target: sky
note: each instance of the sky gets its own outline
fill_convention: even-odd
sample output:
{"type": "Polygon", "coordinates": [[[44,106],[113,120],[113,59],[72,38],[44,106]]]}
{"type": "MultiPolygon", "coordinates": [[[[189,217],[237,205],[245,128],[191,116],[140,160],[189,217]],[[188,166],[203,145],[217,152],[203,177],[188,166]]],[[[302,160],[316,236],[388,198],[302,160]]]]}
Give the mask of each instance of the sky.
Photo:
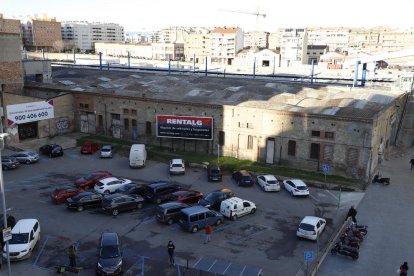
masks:
{"type": "Polygon", "coordinates": [[[275,0],[203,0],[81,0],[0,0],[0,12],[6,18],[38,14],[45,14],[49,17],[54,17],[59,21],[81,21],[115,23],[124,26],[125,32],[138,31],[144,31],[148,32],[172,26],[188,26],[215,27],[219,26],[240,27],[245,31],[275,31],[279,28],[294,27],[365,27],[386,26],[391,27],[408,28],[414,26],[412,18],[412,0],[400,0],[386,1],[386,6],[383,1],[364,0],[351,0],[339,1],[317,0],[310,1],[298,0],[279,1],[275,0]],[[256,15],[257,13],[266,14],[266,17],[256,15]]]}

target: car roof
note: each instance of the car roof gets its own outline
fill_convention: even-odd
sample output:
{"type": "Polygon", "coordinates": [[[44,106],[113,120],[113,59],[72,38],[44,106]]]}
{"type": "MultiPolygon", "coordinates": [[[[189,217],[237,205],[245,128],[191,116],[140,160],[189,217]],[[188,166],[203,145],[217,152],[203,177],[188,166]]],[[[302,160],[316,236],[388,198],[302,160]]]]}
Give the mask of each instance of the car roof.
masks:
{"type": "Polygon", "coordinates": [[[172,158],[171,163],[176,164],[182,164],[183,163],[183,159],[173,159],[172,158]]]}
{"type": "Polygon", "coordinates": [[[231,189],[227,188],[224,188],[220,189],[212,191],[212,192],[216,192],[229,193],[233,193],[233,191],[231,189]]]}
{"type": "Polygon", "coordinates": [[[34,154],[34,152],[28,151],[20,151],[14,154],[30,154],[28,153],[34,154]]]}
{"type": "Polygon", "coordinates": [[[288,180],[292,182],[297,186],[307,186],[302,180],[298,179],[290,179],[288,180]]]}
{"type": "Polygon", "coordinates": [[[324,219],[319,217],[311,216],[306,216],[302,219],[301,223],[304,223],[312,225],[316,225],[319,220],[327,221],[324,219]]]}
{"type": "Polygon", "coordinates": [[[250,176],[250,173],[246,170],[239,170],[239,173],[243,175],[246,175],[250,176]]]}
{"type": "Polygon", "coordinates": [[[234,203],[242,202],[245,201],[238,197],[233,197],[229,198],[223,201],[234,203]]]}
{"type": "Polygon", "coordinates": [[[116,194],[105,195],[105,199],[108,200],[112,201],[113,200],[117,198],[124,197],[131,197],[133,196],[123,194],[115,193],[116,194]]]}
{"type": "Polygon", "coordinates": [[[266,182],[268,180],[277,180],[277,178],[273,175],[261,175],[265,178],[266,182]]]}
{"type": "Polygon", "coordinates": [[[176,183],[173,183],[165,181],[160,181],[158,182],[154,182],[149,184],[148,186],[155,187],[157,187],[167,185],[171,185],[176,183]]]}
{"type": "Polygon", "coordinates": [[[209,209],[205,207],[201,206],[193,206],[191,207],[182,209],[182,212],[188,215],[189,214],[200,213],[202,212],[209,211],[209,209]]]}
{"type": "Polygon", "coordinates": [[[99,181],[100,182],[104,184],[109,183],[107,182],[111,182],[115,180],[122,180],[115,177],[107,177],[109,178],[105,178],[99,181]]]}
{"type": "Polygon", "coordinates": [[[106,245],[104,246],[111,245],[118,245],[119,243],[119,238],[117,233],[113,232],[105,232],[101,234],[101,245],[106,245]]]}
{"type": "Polygon", "coordinates": [[[39,221],[36,219],[20,219],[13,228],[12,231],[12,233],[28,233],[32,230],[33,226],[39,221]]]}
{"type": "Polygon", "coordinates": [[[110,145],[103,145],[101,149],[110,149],[113,147],[110,145]]]}
{"type": "Polygon", "coordinates": [[[171,201],[173,202],[169,202],[161,204],[158,206],[164,209],[175,208],[173,207],[182,206],[186,206],[190,207],[190,206],[184,203],[175,201],[171,201]]]}

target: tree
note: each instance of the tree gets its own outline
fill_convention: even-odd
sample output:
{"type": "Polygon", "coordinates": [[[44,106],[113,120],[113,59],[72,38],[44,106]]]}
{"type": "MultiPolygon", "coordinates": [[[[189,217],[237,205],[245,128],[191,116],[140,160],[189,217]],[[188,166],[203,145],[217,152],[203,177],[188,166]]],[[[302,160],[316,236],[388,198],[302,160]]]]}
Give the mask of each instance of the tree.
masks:
{"type": "Polygon", "coordinates": [[[53,48],[55,51],[61,53],[64,48],[64,44],[62,40],[58,40],[53,43],[53,48]]]}

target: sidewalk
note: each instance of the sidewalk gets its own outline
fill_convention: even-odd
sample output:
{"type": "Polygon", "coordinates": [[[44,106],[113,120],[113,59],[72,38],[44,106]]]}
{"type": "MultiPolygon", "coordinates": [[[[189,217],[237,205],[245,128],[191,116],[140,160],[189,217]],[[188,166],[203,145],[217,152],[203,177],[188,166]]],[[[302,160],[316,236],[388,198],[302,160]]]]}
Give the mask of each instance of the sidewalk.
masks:
{"type": "Polygon", "coordinates": [[[412,246],[414,225],[414,207],[413,203],[414,195],[414,182],[413,184],[414,170],[410,172],[410,166],[409,161],[414,155],[414,149],[410,149],[407,154],[395,156],[383,161],[379,168],[382,176],[391,178],[391,183],[388,187],[381,184],[370,184],[368,188],[365,196],[357,208],[358,213],[357,218],[359,224],[368,225],[368,233],[361,246],[359,259],[355,261],[345,256],[337,255],[328,255],[318,272],[318,275],[328,276],[333,275],[339,276],[350,275],[396,275],[396,271],[403,262],[407,261],[409,266],[414,266],[414,246],[412,246]]]}

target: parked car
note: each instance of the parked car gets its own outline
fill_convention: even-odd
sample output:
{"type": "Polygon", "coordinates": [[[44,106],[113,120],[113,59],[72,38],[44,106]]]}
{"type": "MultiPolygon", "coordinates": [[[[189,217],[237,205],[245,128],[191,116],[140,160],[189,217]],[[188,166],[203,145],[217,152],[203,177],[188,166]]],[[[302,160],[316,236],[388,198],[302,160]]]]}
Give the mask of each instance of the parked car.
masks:
{"type": "Polygon", "coordinates": [[[75,181],[75,186],[83,188],[93,188],[97,182],[98,183],[101,180],[110,177],[112,177],[112,173],[107,171],[96,171],[80,178],[75,181]]]}
{"type": "Polygon", "coordinates": [[[111,145],[104,145],[104,147],[103,145],[101,149],[100,156],[102,158],[112,158],[113,156],[113,149],[111,145]]]}
{"type": "Polygon", "coordinates": [[[120,275],[122,272],[123,259],[120,240],[118,234],[113,232],[105,232],[107,233],[102,233],[100,238],[99,245],[98,255],[97,270],[97,275],[120,275]]]}
{"type": "Polygon", "coordinates": [[[253,214],[256,210],[256,206],[253,202],[241,199],[241,198],[236,197],[232,197],[230,198],[222,201],[220,207],[220,213],[225,217],[235,220],[240,217],[249,214],[253,214]]]}
{"type": "Polygon", "coordinates": [[[67,208],[70,209],[74,209],[80,212],[88,208],[94,208],[101,207],[103,196],[103,195],[94,192],[86,191],[87,192],[82,192],[70,198],[66,199],[67,208]]]}
{"type": "Polygon", "coordinates": [[[147,157],[147,153],[146,149],[145,144],[133,144],[130,149],[129,160],[129,164],[130,168],[140,168],[145,166],[146,161],[147,157]]]}
{"type": "Polygon", "coordinates": [[[199,201],[203,196],[203,195],[201,192],[192,190],[179,190],[181,191],[177,191],[172,194],[170,199],[173,201],[177,201],[190,204],[198,203],[199,201]]]}
{"type": "Polygon", "coordinates": [[[208,181],[222,181],[222,175],[220,167],[216,165],[208,165],[207,167],[207,171],[208,181]]]}
{"type": "Polygon", "coordinates": [[[305,216],[301,222],[296,233],[297,237],[304,238],[312,240],[317,240],[318,237],[322,232],[325,228],[326,224],[326,220],[325,219],[313,216],[305,216]]]}
{"type": "Polygon", "coordinates": [[[148,188],[146,184],[128,183],[130,184],[126,184],[116,190],[115,189],[115,193],[126,194],[130,194],[134,195],[134,194],[142,196],[146,201],[147,199],[148,188]]]}
{"type": "Polygon", "coordinates": [[[78,194],[84,191],[83,189],[74,187],[72,186],[63,186],[65,187],[60,187],[55,189],[51,194],[51,196],[52,202],[57,203],[61,203],[65,201],[65,200],[78,194]]]}
{"type": "Polygon", "coordinates": [[[44,155],[46,155],[52,158],[52,157],[63,156],[64,152],[62,147],[60,145],[54,144],[48,144],[41,147],[40,146],[39,152],[44,155]]]}
{"type": "MultiPolygon", "coordinates": [[[[9,254],[10,260],[16,261],[25,259],[30,257],[36,245],[40,240],[40,225],[37,219],[21,219],[16,223],[11,232],[13,237],[8,241],[9,247],[9,254]]],[[[6,245],[4,245],[3,252],[3,258],[7,258],[6,253],[6,245]]]]}
{"type": "Polygon", "coordinates": [[[262,188],[263,191],[280,191],[280,185],[276,177],[272,175],[259,175],[261,176],[257,176],[257,181],[258,185],[262,188]]]}
{"type": "Polygon", "coordinates": [[[171,159],[169,165],[169,171],[170,175],[174,175],[185,174],[185,161],[182,159],[171,159]]]}
{"type": "MultiPolygon", "coordinates": [[[[7,215],[6,221],[7,219],[7,226],[13,228],[15,226],[16,222],[16,221],[15,217],[9,214],[5,214],[7,215]]],[[[4,229],[5,227],[4,228],[3,214],[0,214],[0,231],[4,229]]],[[[2,249],[4,245],[5,244],[3,240],[3,235],[0,235],[0,244],[2,249]]]]}
{"type": "Polygon", "coordinates": [[[253,179],[249,172],[245,170],[241,170],[234,172],[232,176],[234,177],[233,178],[239,186],[246,186],[244,187],[252,186],[253,184],[253,179]]]}
{"type": "Polygon", "coordinates": [[[164,201],[170,199],[172,194],[177,191],[182,189],[181,188],[178,184],[176,184],[171,182],[167,182],[159,181],[161,182],[156,182],[152,183],[147,186],[148,189],[146,195],[147,200],[154,203],[159,204],[164,201]]]}
{"type": "Polygon", "coordinates": [[[211,209],[218,210],[220,209],[221,202],[226,199],[233,197],[234,195],[233,191],[229,189],[220,189],[222,190],[217,190],[209,193],[203,198],[199,201],[198,205],[211,209]]]}
{"type": "Polygon", "coordinates": [[[110,177],[109,178],[105,178],[100,180],[100,181],[95,184],[94,190],[99,193],[103,193],[107,194],[115,192],[115,190],[123,186],[124,185],[131,183],[131,180],[122,178],[110,177]]]}
{"type": "Polygon", "coordinates": [[[292,196],[308,196],[309,194],[309,190],[307,186],[302,180],[296,179],[291,179],[289,180],[285,180],[283,181],[284,187],[292,196]]]}
{"type": "Polygon", "coordinates": [[[20,164],[15,157],[9,156],[2,156],[2,169],[5,170],[13,169],[17,168],[20,164]]]}
{"type": "Polygon", "coordinates": [[[157,210],[156,219],[160,222],[170,225],[178,221],[180,215],[180,211],[185,208],[191,207],[190,205],[180,202],[166,202],[168,203],[160,204],[157,208],[157,210]]]}
{"type": "Polygon", "coordinates": [[[91,142],[89,141],[85,141],[81,147],[81,151],[80,149],[81,154],[91,154],[99,150],[99,145],[96,143],[91,142]]]}
{"type": "Polygon", "coordinates": [[[28,164],[34,163],[38,162],[40,158],[38,154],[33,152],[27,151],[22,151],[11,155],[11,156],[16,158],[18,162],[28,164]]]}
{"type": "Polygon", "coordinates": [[[121,212],[140,209],[142,208],[144,203],[144,199],[140,196],[136,195],[111,194],[113,195],[105,195],[102,201],[102,210],[107,213],[111,213],[114,216],[116,216],[121,212]]]}
{"type": "Polygon", "coordinates": [[[223,221],[223,215],[220,213],[206,208],[201,206],[195,206],[187,208],[181,210],[180,218],[178,222],[181,227],[187,231],[195,233],[200,229],[204,228],[208,225],[220,225],[223,221]]]}

